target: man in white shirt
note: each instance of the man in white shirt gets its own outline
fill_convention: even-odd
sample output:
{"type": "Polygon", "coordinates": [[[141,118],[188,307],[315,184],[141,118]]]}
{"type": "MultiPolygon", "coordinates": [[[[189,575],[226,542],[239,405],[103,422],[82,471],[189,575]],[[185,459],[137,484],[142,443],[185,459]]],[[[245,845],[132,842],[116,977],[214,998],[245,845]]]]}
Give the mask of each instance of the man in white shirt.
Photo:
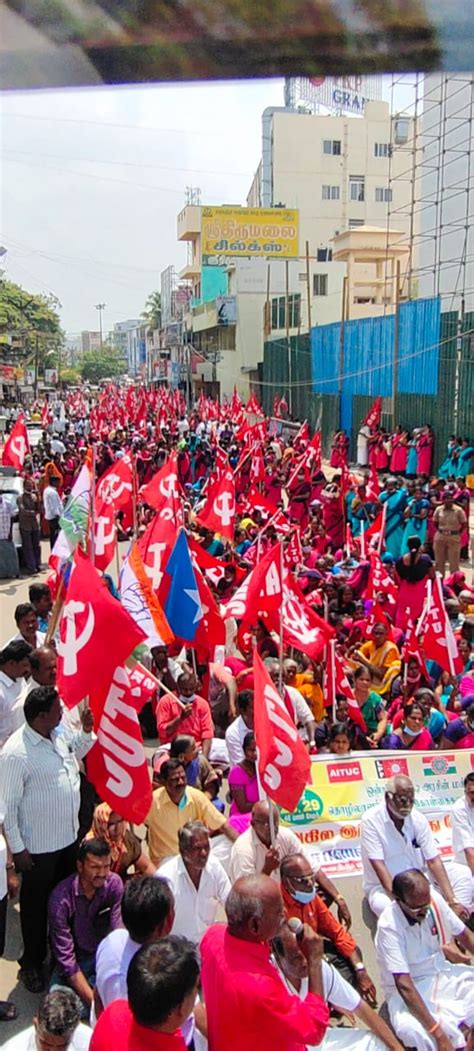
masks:
{"type": "Polygon", "coordinates": [[[171,933],[189,938],[193,942],[199,943],[208,927],[214,922],[218,906],[224,906],[231,886],[227,875],[221,863],[210,851],[210,839],[207,827],[201,821],[189,821],[178,832],[179,855],[168,860],[157,871],[157,876],[167,880],[172,888],[174,897],[176,910],[171,933]]]}
{"type": "MultiPolygon", "coordinates": [[[[283,698],[288,709],[292,709],[294,722],[303,740],[312,744],[314,740],[316,725],[310,708],[297,688],[288,684],[288,680],[291,680],[296,672],[296,664],[290,660],[286,660],[283,665],[283,698]]],[[[272,658],[267,658],[264,663],[274,683],[278,690],[280,675],[280,662],[272,658]]]]}
{"type": "Polygon", "coordinates": [[[94,995],[95,1019],[99,1017],[103,1009],[116,1000],[127,999],[127,972],[130,961],[141,946],[154,942],[170,933],[175,915],[173,894],[167,881],[151,876],[137,876],[126,883],[122,904],[122,920],[125,927],[113,931],[100,942],[96,955],[96,983],[94,995]]]}
{"type": "MultiPolygon", "coordinates": [[[[230,869],[231,882],[235,883],[238,878],[246,876],[267,875],[280,883],[280,864],[283,859],[296,855],[307,855],[304,846],[295,834],[289,829],[279,827],[279,813],[277,807],[272,804],[275,845],[272,847],[272,835],[270,825],[270,804],[266,801],[261,801],[253,805],[250,828],[239,836],[232,847],[230,869]]],[[[351,925],[351,915],[345,899],[331,880],[319,868],[315,872],[319,887],[330,901],[336,901],[339,921],[345,924],[348,929],[351,925]]]]}
{"type": "Polygon", "coordinates": [[[78,997],[72,990],[56,989],[48,993],[40,1003],[37,1014],[33,1021],[33,1025],[14,1036],[3,1045],[5,1051],[47,1051],[47,1049],[57,1048],[61,1051],[87,1051],[92,1035],[91,1029],[80,1023],[81,1011],[81,1003],[78,997]]]}
{"type": "Polygon", "coordinates": [[[51,439],[50,444],[51,452],[54,454],[58,454],[64,455],[66,451],[66,447],[61,439],[60,439],[56,433],[51,439]]]}
{"type": "Polygon", "coordinates": [[[63,502],[58,492],[59,478],[55,475],[51,475],[49,483],[45,488],[43,494],[43,498],[44,516],[48,523],[49,530],[50,548],[53,549],[59,530],[59,520],[64,508],[63,502]]]}
{"type": "Polygon", "coordinates": [[[32,651],[28,644],[22,639],[9,643],[0,653],[0,749],[15,730],[13,714],[16,705],[20,704],[27,691],[26,677],[30,671],[29,657],[32,651]]]}
{"type": "Polygon", "coordinates": [[[446,866],[442,862],[426,817],[414,807],[415,790],[412,781],[406,776],[399,775],[387,782],[384,802],[372,808],[364,814],[361,823],[361,852],[363,871],[363,889],[373,913],[379,917],[392,898],[392,881],[394,876],[410,867],[425,870],[446,901],[463,919],[467,919],[471,901],[471,882],[469,873],[458,864],[451,863],[446,866]]]}
{"type": "Polygon", "coordinates": [[[397,874],[393,881],[393,899],[387,906],[379,920],[375,942],[382,987],[386,998],[393,1028],[404,1045],[422,1051],[451,1051],[465,1046],[465,1033],[474,1023],[474,972],[472,968],[449,960],[462,958],[454,942],[454,938],[470,953],[474,953],[474,936],[430,884],[425,875],[416,868],[397,874]]]}
{"type": "MultiPolygon", "coordinates": [[[[321,965],[324,1000],[338,1011],[351,1015],[355,1014],[366,1030],[348,1029],[328,1029],[317,1051],[326,1051],[333,1048],[337,1051],[343,1051],[343,1047],[351,1051],[375,1051],[379,1046],[366,1034],[368,1030],[391,1051],[402,1051],[402,1046],[384,1021],[337,970],[323,958],[321,965]]],[[[273,941],[273,960],[289,992],[304,1000],[308,992],[308,965],[294,934],[285,923],[273,941]]]]}
{"type": "Polygon", "coordinates": [[[474,772],[465,775],[464,784],[464,794],[456,802],[451,813],[452,843],[455,861],[469,868],[472,874],[472,895],[474,901],[474,772]]]}
{"type": "Polygon", "coordinates": [[[75,871],[77,834],[79,826],[80,784],[78,760],[86,755],[94,743],[92,713],[87,708],[81,716],[82,732],[70,735],[63,726],[59,727],[62,713],[59,695],[54,687],[40,687],[27,695],[24,707],[25,725],[13,733],[0,752],[0,794],[5,804],[5,834],[17,871],[22,873],[20,900],[20,917],[24,949],[20,964],[20,976],[29,992],[40,992],[43,987],[42,967],[47,951],[47,906],[49,894],[58,883],[75,871]]]}
{"type": "Polygon", "coordinates": [[[237,696],[237,706],[239,714],[226,730],[225,739],[231,768],[237,765],[245,758],[243,750],[243,742],[246,735],[249,731],[254,729],[254,704],[253,691],[249,690],[243,690],[237,696]]]}

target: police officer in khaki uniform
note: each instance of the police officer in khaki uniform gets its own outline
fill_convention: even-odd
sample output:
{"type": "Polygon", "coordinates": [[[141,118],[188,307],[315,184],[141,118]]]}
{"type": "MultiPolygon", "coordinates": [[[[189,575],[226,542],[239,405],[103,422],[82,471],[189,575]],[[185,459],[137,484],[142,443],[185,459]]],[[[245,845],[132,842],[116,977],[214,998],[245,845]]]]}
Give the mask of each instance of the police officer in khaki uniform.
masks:
{"type": "Polygon", "coordinates": [[[458,505],[454,503],[452,492],[446,491],[442,496],[442,505],[437,508],[434,513],[434,522],[436,529],[433,545],[436,564],[436,569],[444,576],[446,560],[448,561],[450,573],[459,570],[460,560],[461,534],[467,522],[464,510],[458,505]]]}

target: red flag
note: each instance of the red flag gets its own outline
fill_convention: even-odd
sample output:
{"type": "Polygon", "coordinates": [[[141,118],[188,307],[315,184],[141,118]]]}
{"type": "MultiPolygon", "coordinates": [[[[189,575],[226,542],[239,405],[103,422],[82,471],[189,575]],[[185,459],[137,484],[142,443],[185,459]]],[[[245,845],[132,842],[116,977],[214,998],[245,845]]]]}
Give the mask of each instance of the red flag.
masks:
{"type": "Polygon", "coordinates": [[[426,666],[424,657],[419,646],[418,639],[413,621],[409,618],[406,630],[404,643],[401,652],[403,661],[406,665],[412,659],[416,660],[423,676],[429,682],[429,674],[426,666]]]}
{"type": "Polygon", "coordinates": [[[158,511],[172,496],[178,504],[181,494],[181,489],[178,478],[177,459],[177,453],[173,451],[167,461],[146,486],[140,490],[140,499],[158,511]]]}
{"type": "Polygon", "coordinates": [[[365,425],[372,429],[378,426],[380,422],[382,410],[382,397],[378,395],[361,424],[361,427],[365,425]]]}
{"type": "MultiPolygon", "coordinates": [[[[93,562],[97,569],[105,571],[114,557],[117,540],[117,532],[113,504],[101,501],[96,504],[94,519],[94,545],[93,549],[94,553],[93,562]]],[[[92,558],[92,547],[91,549],[91,560],[92,558]]]]}
{"type": "Polygon", "coordinates": [[[130,523],[133,519],[133,472],[129,458],[124,458],[115,462],[101,477],[97,483],[95,496],[94,533],[94,565],[103,572],[114,558],[116,544],[116,529],[115,516],[118,511],[122,511],[124,516],[130,523]]]}
{"type": "Polygon", "coordinates": [[[441,579],[438,573],[433,584],[429,606],[422,626],[423,640],[423,647],[426,657],[435,662],[452,676],[459,674],[463,668],[463,662],[458,653],[456,640],[443,602],[441,579]]]}
{"type": "MultiPolygon", "coordinates": [[[[286,645],[290,645],[314,659],[319,659],[329,640],[335,636],[335,630],[322,618],[310,606],[295,579],[284,566],[283,573],[283,607],[282,611],[283,639],[286,645]]],[[[272,622],[275,630],[279,630],[274,618],[272,622]]]]}
{"type": "Polygon", "coordinates": [[[370,640],[372,635],[375,624],[381,623],[387,628],[387,638],[391,641],[393,641],[393,633],[391,624],[380,605],[376,602],[373,606],[369,619],[367,622],[365,633],[365,637],[370,640]]]}
{"type": "Polygon", "coordinates": [[[254,686],[254,718],[255,734],[258,752],[258,766],[260,782],[269,798],[288,811],[294,811],[310,778],[311,760],[303,742],[258,653],[255,648],[253,658],[254,686]]]}
{"type": "Polygon", "coordinates": [[[378,500],[380,493],[380,486],[377,472],[373,463],[370,467],[369,477],[366,488],[367,496],[372,500],[378,500]]]}
{"type": "Polygon", "coordinates": [[[215,586],[224,576],[225,570],[228,565],[228,563],[222,561],[213,556],[205,549],[198,542],[190,532],[187,536],[189,548],[194,562],[205,574],[215,586]]]}
{"type": "Polygon", "coordinates": [[[382,531],[384,527],[384,523],[383,510],[376,517],[369,527],[365,531],[365,541],[370,541],[378,542],[382,531]]]}
{"type": "Polygon", "coordinates": [[[282,510],[278,509],[272,519],[272,524],[278,534],[282,534],[285,535],[291,532],[292,527],[289,522],[282,510]]]}
{"type": "Polygon", "coordinates": [[[49,405],[48,401],[45,401],[42,407],[41,416],[41,424],[44,429],[48,428],[49,420],[49,405]]]}
{"type": "Polygon", "coordinates": [[[245,408],[246,412],[253,415],[262,416],[264,415],[263,411],[257,397],[254,391],[249,398],[245,408]]]}
{"type": "Polygon", "coordinates": [[[250,480],[253,485],[257,485],[265,479],[265,466],[261,448],[259,447],[253,449],[251,457],[250,480]]]}
{"type": "Polygon", "coordinates": [[[294,448],[301,442],[307,443],[309,436],[309,425],[306,419],[301,425],[292,443],[294,448]]]}
{"type": "Polygon", "coordinates": [[[101,476],[96,485],[96,501],[100,500],[113,505],[115,511],[123,510],[132,504],[133,482],[133,471],[129,457],[123,457],[112,464],[101,476]]]}
{"type": "Polygon", "coordinates": [[[355,695],[347,677],[343,662],[336,649],[336,641],[332,639],[329,645],[326,667],[325,689],[326,693],[325,704],[334,717],[337,695],[341,695],[345,697],[348,703],[348,717],[366,734],[368,729],[356,700],[355,695]]]}
{"type": "Polygon", "coordinates": [[[276,544],[250,573],[237,590],[225,607],[224,618],[232,616],[251,624],[255,624],[260,614],[269,611],[278,612],[282,598],[282,590],[280,566],[281,562],[281,544],[276,544]]]}
{"type": "Polygon", "coordinates": [[[2,460],[2,465],[14,467],[16,470],[20,470],[23,466],[26,456],[30,454],[30,449],[28,436],[24,416],[20,415],[16,421],[4,445],[2,460]]]}
{"type": "Polygon", "coordinates": [[[209,487],[205,504],[196,517],[201,526],[230,539],[234,537],[234,524],[236,507],[235,498],[235,483],[232,471],[227,471],[209,487]]]}
{"type": "Polygon", "coordinates": [[[214,663],[223,663],[225,655],[226,633],[225,623],[221,615],[216,602],[200,570],[194,564],[194,571],[198,587],[203,617],[199,623],[193,644],[197,651],[199,660],[203,662],[209,660],[214,663]]]}
{"type": "Polygon", "coordinates": [[[171,496],[169,504],[163,504],[160,512],[155,515],[144,533],[137,542],[137,548],[153,592],[158,593],[161,586],[165,567],[175,542],[177,534],[177,526],[172,507],[173,496],[171,496]]]}
{"type": "Polygon", "coordinates": [[[301,565],[303,561],[303,555],[301,541],[300,530],[296,528],[293,532],[284,552],[285,563],[290,570],[297,565],[301,565]]]}
{"type": "Polygon", "coordinates": [[[68,586],[67,599],[64,605],[60,625],[60,639],[58,643],[58,690],[65,704],[72,708],[90,694],[92,687],[105,692],[109,686],[116,667],[126,659],[139,644],[145,641],[146,636],[120,604],[110,593],[104,581],[79,547],[76,551],[68,586]]]}
{"type": "Polygon", "coordinates": [[[251,487],[242,502],[251,514],[252,511],[259,511],[264,519],[272,518],[277,510],[276,506],[267,497],[263,495],[255,488],[251,487]]]}
{"type": "Polygon", "coordinates": [[[398,589],[395,582],[388,572],[377,551],[371,550],[369,555],[371,567],[367,589],[367,598],[375,598],[381,591],[388,600],[390,604],[396,607],[398,600],[398,589]]]}
{"type": "Polygon", "coordinates": [[[96,720],[97,741],[87,756],[87,775],[102,799],[109,803],[113,810],[126,820],[138,824],[144,821],[151,807],[152,795],[149,768],[144,748],[138,713],[155,691],[158,681],[139,664],[130,670],[120,663],[115,668],[109,687],[91,692],[90,703],[96,720]]]}

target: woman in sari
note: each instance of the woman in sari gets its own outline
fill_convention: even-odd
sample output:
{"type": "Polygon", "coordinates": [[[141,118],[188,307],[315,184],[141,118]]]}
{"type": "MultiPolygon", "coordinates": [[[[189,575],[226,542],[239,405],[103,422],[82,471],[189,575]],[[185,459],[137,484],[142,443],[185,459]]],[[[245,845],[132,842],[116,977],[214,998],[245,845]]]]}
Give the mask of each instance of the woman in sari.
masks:
{"type": "Polygon", "coordinates": [[[297,522],[304,530],[308,521],[308,508],[311,491],[311,487],[310,482],[306,480],[304,470],[300,469],[293,483],[287,489],[289,501],[287,510],[291,521],[297,522]]]}
{"type": "Polygon", "coordinates": [[[353,659],[369,671],[373,680],[373,691],[383,697],[388,696],[390,692],[392,682],[401,671],[401,662],[400,653],[397,647],[388,637],[386,624],[378,622],[373,628],[372,639],[364,643],[359,649],[354,651],[353,659]]]}
{"type": "Polygon", "coordinates": [[[384,536],[386,549],[395,559],[400,556],[405,528],[405,512],[407,505],[407,493],[405,488],[397,488],[396,478],[388,477],[385,488],[380,494],[379,498],[381,505],[386,505],[385,532],[384,536]]]}
{"type": "Polygon", "coordinates": [[[457,465],[456,476],[465,479],[467,475],[471,473],[471,467],[472,459],[474,456],[474,446],[466,439],[462,439],[457,465]]]}
{"type": "Polygon", "coordinates": [[[390,471],[394,474],[404,474],[406,470],[408,454],[407,441],[408,443],[408,435],[399,424],[394,432],[391,436],[391,446],[390,471]]]}
{"type": "Polygon", "coordinates": [[[452,435],[447,444],[447,454],[445,459],[441,465],[438,472],[439,476],[446,479],[455,475],[457,475],[457,456],[459,448],[459,439],[452,435]]]}
{"type": "Polygon", "coordinates": [[[422,429],[418,437],[417,444],[417,474],[430,477],[434,442],[434,436],[430,425],[425,425],[422,429]]]}
{"type": "Polygon", "coordinates": [[[421,545],[426,540],[428,524],[427,520],[430,507],[429,501],[424,495],[420,486],[416,486],[413,497],[408,501],[408,505],[404,513],[406,523],[401,548],[403,554],[409,550],[408,545],[408,540],[415,535],[419,537],[421,545]]]}
{"type": "Polygon", "coordinates": [[[425,714],[420,705],[415,700],[407,703],[403,706],[403,716],[399,727],[381,740],[380,745],[381,749],[397,749],[417,751],[433,750],[435,746],[433,739],[425,724],[425,714]]]}
{"type": "Polygon", "coordinates": [[[340,468],[347,464],[347,460],[349,447],[349,439],[344,430],[335,432],[331,451],[330,466],[336,468],[340,468]]]}
{"type": "Polygon", "coordinates": [[[426,596],[428,578],[434,579],[435,571],[431,558],[423,552],[422,544],[418,535],[408,537],[407,543],[408,551],[396,560],[396,570],[400,583],[395,625],[405,630],[408,617],[414,625],[421,614],[426,596]]]}
{"type": "Polygon", "coordinates": [[[340,487],[341,475],[335,474],[331,482],[326,485],[321,495],[323,503],[323,523],[330,542],[335,551],[343,546],[345,537],[345,520],[343,498],[340,487]]]}
{"type": "Polygon", "coordinates": [[[254,732],[250,731],[244,737],[242,744],[244,759],[230,770],[228,779],[229,793],[231,800],[231,804],[229,816],[229,824],[240,834],[246,831],[250,826],[253,804],[259,800],[259,791],[256,767],[257,752],[254,732]]]}
{"type": "Polygon", "coordinates": [[[466,516],[466,524],[461,533],[461,547],[460,556],[461,560],[469,559],[469,528],[470,506],[470,492],[466,485],[465,477],[459,476],[456,480],[456,488],[453,494],[454,502],[463,508],[466,516]]]}
{"type": "Polygon", "coordinates": [[[133,865],[136,872],[142,875],[154,875],[156,870],[150,859],[143,851],[140,839],[133,833],[124,819],[112,809],[108,803],[102,802],[95,807],[91,828],[85,838],[99,838],[106,842],[110,848],[111,856],[111,871],[115,872],[125,880],[128,869],[133,865]]]}
{"type": "Polygon", "coordinates": [[[413,431],[412,435],[409,439],[407,444],[408,452],[406,471],[406,476],[412,478],[416,477],[418,460],[417,451],[417,431],[413,431]]]}

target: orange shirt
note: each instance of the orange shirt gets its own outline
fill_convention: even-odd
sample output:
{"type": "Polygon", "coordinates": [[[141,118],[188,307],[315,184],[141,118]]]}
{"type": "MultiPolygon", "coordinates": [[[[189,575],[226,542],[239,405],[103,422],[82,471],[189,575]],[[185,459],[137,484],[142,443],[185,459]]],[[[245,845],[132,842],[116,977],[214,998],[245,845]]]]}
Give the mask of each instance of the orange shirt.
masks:
{"type": "Polygon", "coordinates": [[[352,937],[333,915],[317,893],[312,902],[305,904],[299,903],[291,896],[282,883],[281,888],[286,918],[296,917],[311,926],[314,931],[333,943],[343,957],[348,957],[357,949],[357,944],[352,937]]]}

